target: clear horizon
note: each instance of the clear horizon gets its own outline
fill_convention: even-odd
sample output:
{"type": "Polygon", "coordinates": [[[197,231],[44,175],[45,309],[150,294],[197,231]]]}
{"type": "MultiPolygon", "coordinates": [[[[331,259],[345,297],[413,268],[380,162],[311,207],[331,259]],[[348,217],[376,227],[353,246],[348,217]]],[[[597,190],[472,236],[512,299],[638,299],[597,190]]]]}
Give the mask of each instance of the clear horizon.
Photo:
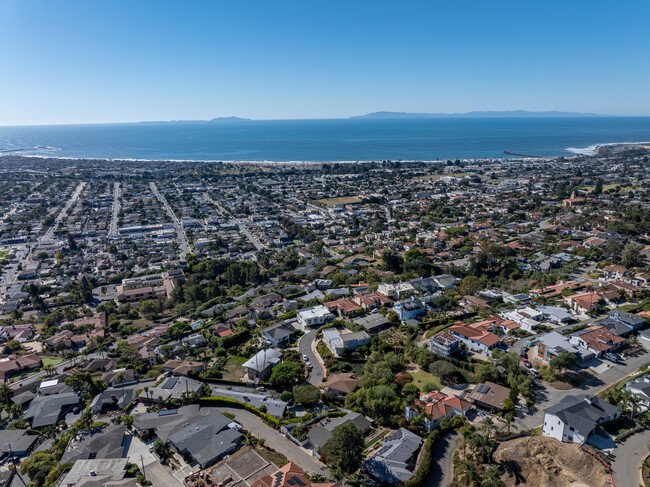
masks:
{"type": "Polygon", "coordinates": [[[244,3],[144,1],[135,3],[124,0],[98,4],[79,0],[6,0],[0,3],[0,58],[5,74],[0,80],[0,126],[112,123],[209,119],[232,116],[262,120],[338,119],[380,111],[419,113],[461,113],[475,111],[561,111],[623,116],[649,116],[650,104],[646,86],[650,73],[650,38],[645,34],[650,3],[577,0],[573,2],[554,0],[540,4],[527,2],[495,4],[476,0],[452,3],[418,1],[403,5],[379,1],[311,3],[292,1],[273,3],[256,0],[244,3]]]}

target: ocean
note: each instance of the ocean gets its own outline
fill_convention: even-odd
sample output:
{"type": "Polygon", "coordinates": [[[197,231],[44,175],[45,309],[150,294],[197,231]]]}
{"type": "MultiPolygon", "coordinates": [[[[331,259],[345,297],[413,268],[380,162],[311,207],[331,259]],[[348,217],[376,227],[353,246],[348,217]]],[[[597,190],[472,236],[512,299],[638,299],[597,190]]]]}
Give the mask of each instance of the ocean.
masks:
{"type": "Polygon", "coordinates": [[[504,151],[537,156],[566,156],[589,152],[594,146],[609,143],[650,141],[650,117],[583,117],[577,118],[485,118],[386,120],[356,119],[251,121],[243,120],[226,120],[210,122],[163,122],[120,124],[0,127],[0,148],[3,154],[35,155],[52,157],[163,160],[257,161],[307,161],[440,160],[460,158],[508,158],[504,151]]]}

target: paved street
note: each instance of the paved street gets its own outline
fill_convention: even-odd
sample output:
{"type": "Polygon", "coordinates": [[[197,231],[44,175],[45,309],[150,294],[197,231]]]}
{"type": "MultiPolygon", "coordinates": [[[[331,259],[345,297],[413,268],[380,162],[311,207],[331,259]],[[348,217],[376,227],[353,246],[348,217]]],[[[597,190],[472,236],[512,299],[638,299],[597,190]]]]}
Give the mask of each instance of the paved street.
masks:
{"type": "Polygon", "coordinates": [[[453,455],[458,445],[459,436],[456,432],[446,435],[435,444],[431,467],[431,471],[427,480],[424,485],[427,487],[450,487],[453,475],[453,455]]]}
{"type": "Polygon", "coordinates": [[[151,181],[150,188],[171,220],[177,232],[177,238],[181,259],[185,259],[187,254],[189,253],[189,244],[184,230],[180,221],[177,217],[165,198],[159,191],[155,183],[151,181]]]}
{"type": "Polygon", "coordinates": [[[301,355],[305,355],[309,358],[309,362],[313,365],[309,379],[309,383],[318,387],[321,384],[324,373],[322,365],[312,350],[312,346],[318,330],[312,330],[302,336],[298,343],[298,348],[301,355]]]}
{"type": "Polygon", "coordinates": [[[237,225],[241,233],[255,246],[257,250],[262,250],[266,247],[258,238],[253,235],[247,227],[244,220],[237,219],[228,211],[207,194],[204,195],[205,200],[213,204],[221,213],[221,214],[232,218],[237,225]]]}
{"type": "Polygon", "coordinates": [[[73,194],[64,207],[59,213],[55,219],[55,223],[48,229],[46,233],[41,239],[41,241],[46,242],[53,240],[53,235],[57,228],[59,224],[67,215],[67,211],[75,204],[84,188],[86,184],[85,182],[81,182],[76,188],[73,194]]]}
{"type": "Polygon", "coordinates": [[[112,214],[109,232],[109,236],[118,236],[118,214],[120,210],[120,202],[119,202],[121,191],[119,182],[114,182],[114,189],[112,209],[112,214]]]}
{"type": "Polygon", "coordinates": [[[614,456],[611,467],[614,480],[616,487],[635,487],[638,485],[643,485],[641,477],[640,467],[642,462],[648,454],[648,443],[650,440],[650,431],[646,430],[628,438],[614,450],[614,456]]]}
{"type": "Polygon", "coordinates": [[[321,473],[327,476],[328,474],[323,463],[282,435],[277,431],[264,423],[259,417],[247,411],[239,409],[223,407],[215,407],[221,412],[227,412],[235,415],[235,419],[249,432],[254,436],[264,439],[267,446],[286,456],[291,461],[299,465],[308,473],[321,473]]]}

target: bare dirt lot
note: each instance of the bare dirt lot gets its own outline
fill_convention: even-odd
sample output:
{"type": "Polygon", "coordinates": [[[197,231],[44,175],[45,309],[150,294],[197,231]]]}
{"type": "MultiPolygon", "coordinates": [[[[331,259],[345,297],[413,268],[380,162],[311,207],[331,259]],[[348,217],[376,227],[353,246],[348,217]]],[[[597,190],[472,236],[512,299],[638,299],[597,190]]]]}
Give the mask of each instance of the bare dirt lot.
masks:
{"type": "Polygon", "coordinates": [[[538,487],[607,487],[607,474],[604,466],[591,456],[579,449],[577,445],[562,443],[552,438],[536,436],[531,436],[512,440],[502,443],[497,449],[494,455],[494,460],[500,463],[510,465],[510,472],[503,475],[502,479],[508,487],[529,484],[538,487]]]}

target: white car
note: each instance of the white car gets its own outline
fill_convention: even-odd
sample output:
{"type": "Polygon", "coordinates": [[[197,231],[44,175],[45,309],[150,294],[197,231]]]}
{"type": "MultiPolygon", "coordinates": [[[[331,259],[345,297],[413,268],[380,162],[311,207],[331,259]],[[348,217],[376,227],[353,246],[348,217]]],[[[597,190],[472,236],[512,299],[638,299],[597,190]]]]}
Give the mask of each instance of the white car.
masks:
{"type": "Polygon", "coordinates": [[[303,353],[302,357],[304,361],[309,362],[309,358],[304,354],[303,353]]]}
{"type": "Polygon", "coordinates": [[[532,375],[537,378],[541,377],[539,373],[536,369],[532,368],[529,369],[529,370],[531,374],[532,375]]]}

